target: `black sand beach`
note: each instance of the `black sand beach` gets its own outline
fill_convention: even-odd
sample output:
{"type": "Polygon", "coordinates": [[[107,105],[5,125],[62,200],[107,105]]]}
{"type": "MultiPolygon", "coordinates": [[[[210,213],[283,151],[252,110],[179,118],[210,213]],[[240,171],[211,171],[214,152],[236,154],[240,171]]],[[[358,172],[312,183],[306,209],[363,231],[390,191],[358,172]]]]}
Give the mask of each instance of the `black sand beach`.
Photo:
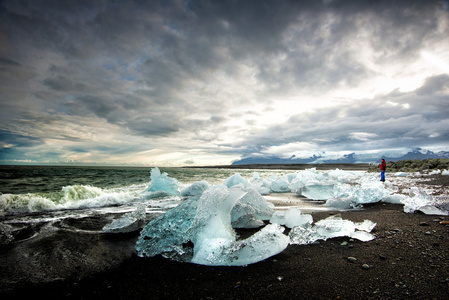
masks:
{"type": "MultiPolygon", "coordinates": [[[[11,299],[29,295],[50,299],[258,299],[449,299],[449,226],[440,222],[449,221],[449,217],[431,216],[420,213],[410,214],[404,213],[401,205],[377,203],[367,206],[362,210],[346,212],[314,212],[313,216],[314,222],[335,214],[341,214],[342,218],[359,222],[367,219],[377,223],[373,232],[376,236],[375,241],[363,242],[346,238],[337,238],[310,245],[290,245],[285,251],[264,261],[244,267],[213,267],[170,261],[161,257],[149,258],[138,258],[133,249],[138,233],[115,236],[85,234],[75,240],[70,232],[62,231],[48,239],[42,239],[34,244],[35,249],[27,250],[26,255],[48,251],[42,270],[28,270],[34,277],[20,277],[17,268],[27,267],[14,264],[15,260],[5,261],[15,246],[1,246],[1,299],[11,299]],[[43,280],[46,275],[60,274],[60,279],[43,280]],[[63,243],[67,253],[62,253],[59,246],[63,243]],[[352,257],[357,260],[351,261],[347,258],[352,257]],[[46,267],[49,274],[43,274],[46,267]]],[[[435,175],[431,184],[447,185],[447,176],[435,175]]],[[[242,238],[252,234],[251,230],[238,231],[242,238]]],[[[98,226],[103,220],[92,220],[91,226],[98,226]]],[[[16,256],[25,255],[17,252],[16,256]]]]}

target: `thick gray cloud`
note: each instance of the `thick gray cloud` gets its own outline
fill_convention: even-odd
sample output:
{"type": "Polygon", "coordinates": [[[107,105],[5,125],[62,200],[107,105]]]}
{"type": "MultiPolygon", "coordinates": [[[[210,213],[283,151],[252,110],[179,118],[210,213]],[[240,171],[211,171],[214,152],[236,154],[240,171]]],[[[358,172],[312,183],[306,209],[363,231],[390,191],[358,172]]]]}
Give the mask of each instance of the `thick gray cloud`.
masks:
{"type": "Polygon", "coordinates": [[[447,147],[447,122],[449,46],[444,41],[449,34],[449,19],[446,1],[367,1],[345,0],[305,1],[95,1],[5,0],[0,5],[0,99],[2,135],[0,160],[73,161],[116,163],[138,163],[139,159],[147,163],[180,164],[184,162],[227,163],[242,156],[264,153],[297,143],[298,152],[310,145],[310,151],[361,151],[410,147],[447,147]]]}

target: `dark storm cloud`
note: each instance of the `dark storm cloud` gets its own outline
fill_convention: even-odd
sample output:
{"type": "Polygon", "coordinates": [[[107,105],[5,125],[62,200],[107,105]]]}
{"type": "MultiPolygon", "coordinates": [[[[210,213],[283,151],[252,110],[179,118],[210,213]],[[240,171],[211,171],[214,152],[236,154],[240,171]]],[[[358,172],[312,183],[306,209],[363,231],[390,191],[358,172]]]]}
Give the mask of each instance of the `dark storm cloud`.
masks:
{"type": "MultiPolygon", "coordinates": [[[[303,96],[321,100],[315,96],[339,89],[354,88],[376,76],[382,76],[383,68],[394,66],[406,67],[420,58],[422,47],[432,46],[448,36],[446,2],[436,1],[352,1],[348,0],[306,1],[269,0],[261,1],[126,1],[88,0],[82,1],[32,0],[26,1],[3,1],[0,5],[0,78],[3,82],[0,88],[2,127],[10,135],[24,136],[25,132],[12,125],[26,124],[25,128],[45,128],[43,119],[53,120],[58,115],[58,126],[70,117],[90,120],[85,126],[96,132],[95,122],[105,122],[139,138],[157,139],[183,134],[196,142],[215,142],[216,153],[246,154],[260,151],[267,147],[301,141],[342,148],[366,148],[374,146],[369,141],[387,141],[389,147],[418,143],[424,146],[426,139],[439,144],[447,137],[444,113],[447,109],[448,75],[431,76],[416,92],[396,92],[389,95],[292,116],[285,123],[281,119],[276,127],[260,128],[260,122],[255,121],[263,112],[244,113],[251,107],[266,103],[265,114],[272,107],[282,106],[288,97],[303,96]],[[234,127],[233,120],[242,121],[241,136],[236,143],[219,139],[234,127]],[[246,82],[252,80],[253,95],[248,96],[246,82]]],[[[57,132],[58,138],[77,139],[69,123],[63,127],[68,133],[57,132]]],[[[52,132],[33,129],[32,137],[41,140],[52,136],[52,132]]],[[[208,152],[213,146],[202,145],[208,152]]],[[[108,147],[97,151],[109,152],[108,147]]]]}

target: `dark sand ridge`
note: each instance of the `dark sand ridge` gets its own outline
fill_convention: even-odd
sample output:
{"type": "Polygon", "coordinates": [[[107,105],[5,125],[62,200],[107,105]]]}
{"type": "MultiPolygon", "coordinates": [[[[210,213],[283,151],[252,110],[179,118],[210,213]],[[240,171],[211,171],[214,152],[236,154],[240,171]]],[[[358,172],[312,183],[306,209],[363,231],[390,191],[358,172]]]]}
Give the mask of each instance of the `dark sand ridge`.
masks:
{"type": "MultiPolygon", "coordinates": [[[[149,258],[136,257],[133,247],[138,234],[112,236],[73,233],[61,230],[55,235],[40,239],[31,245],[32,249],[18,249],[14,246],[1,246],[1,298],[6,299],[29,295],[46,297],[52,299],[70,298],[81,299],[160,299],[165,298],[192,299],[290,299],[294,297],[305,299],[406,299],[449,299],[449,228],[440,222],[449,218],[418,213],[408,215],[402,211],[402,205],[376,203],[363,210],[344,212],[316,212],[312,214],[315,222],[332,214],[340,213],[343,218],[358,222],[368,219],[378,224],[373,231],[376,236],[375,240],[368,242],[353,241],[348,238],[331,239],[315,245],[291,245],[281,253],[264,261],[244,267],[213,267],[170,261],[161,257],[149,258]],[[26,270],[26,266],[17,265],[22,255],[32,256],[33,252],[41,261],[43,270],[26,270]],[[51,275],[59,274],[62,278],[46,284],[39,276],[46,276],[44,269],[51,275]],[[5,261],[13,250],[16,257],[5,261]],[[24,269],[22,276],[16,272],[18,268],[24,269]],[[356,262],[351,262],[348,257],[356,257],[356,262]],[[32,274],[28,278],[23,274],[32,274]]],[[[434,175],[425,184],[444,185],[447,192],[448,176],[434,175]]],[[[87,229],[101,225],[106,221],[93,219],[90,224],[69,224],[87,229]]],[[[250,230],[240,230],[239,234],[244,238],[254,232],[250,230]]]]}

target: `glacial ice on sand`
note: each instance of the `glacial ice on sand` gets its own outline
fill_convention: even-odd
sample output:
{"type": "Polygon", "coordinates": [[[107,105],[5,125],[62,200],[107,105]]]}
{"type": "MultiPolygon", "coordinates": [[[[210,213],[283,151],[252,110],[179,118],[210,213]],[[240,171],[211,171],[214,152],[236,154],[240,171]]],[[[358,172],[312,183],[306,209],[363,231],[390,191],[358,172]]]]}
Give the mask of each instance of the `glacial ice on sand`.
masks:
{"type": "MultiPolygon", "coordinates": [[[[278,225],[272,225],[266,226],[248,239],[237,241],[236,234],[231,225],[231,211],[240,200],[243,205],[250,203],[256,204],[260,201],[251,190],[247,191],[240,184],[229,188],[224,185],[213,186],[206,190],[201,196],[191,197],[163,215],[147,224],[142,231],[136,245],[139,256],[154,256],[160,254],[167,258],[207,265],[245,265],[257,262],[279,253],[287,247],[289,241],[287,236],[283,234],[283,228],[278,225]],[[244,195],[248,195],[246,200],[244,195]]],[[[266,218],[269,210],[255,210],[249,213],[259,217],[266,218]]],[[[237,209],[238,215],[242,216],[240,209],[237,209]]]]}
{"type": "Polygon", "coordinates": [[[217,186],[206,191],[199,201],[197,213],[191,227],[194,247],[194,255],[191,261],[198,264],[211,265],[246,265],[262,260],[279,253],[287,247],[288,243],[288,237],[283,234],[283,229],[279,226],[267,226],[250,238],[240,241],[236,241],[235,231],[232,228],[230,220],[230,214],[233,207],[244,194],[244,192],[239,186],[230,188],[223,186],[217,186]]]}
{"type": "Polygon", "coordinates": [[[107,233],[123,233],[132,232],[137,230],[141,228],[144,224],[146,216],[146,206],[143,204],[139,204],[135,210],[129,213],[125,214],[120,218],[114,220],[110,223],[105,225],[102,230],[102,232],[107,233]]]}
{"type": "MultiPolygon", "coordinates": [[[[368,242],[376,237],[370,233],[376,224],[370,221],[355,223],[335,216],[314,223],[311,215],[303,215],[297,208],[286,211],[273,211],[273,205],[265,200],[261,195],[273,192],[283,192],[289,190],[312,198],[326,200],[326,205],[339,209],[359,208],[364,204],[383,201],[388,203],[403,204],[405,212],[413,212],[417,210],[430,214],[447,214],[448,208],[447,199],[443,199],[439,202],[415,188],[411,188],[409,196],[397,194],[398,190],[391,182],[380,183],[376,175],[349,172],[338,170],[319,173],[311,169],[262,180],[256,172],[251,182],[242,177],[237,173],[226,179],[223,185],[210,186],[205,182],[197,182],[183,189],[180,194],[188,198],[179,205],[145,226],[137,243],[136,248],[140,256],[152,256],[160,254],[167,258],[207,265],[247,265],[264,259],[280,252],[289,244],[308,244],[318,240],[324,240],[335,237],[346,236],[368,242]],[[233,228],[253,228],[264,226],[268,219],[271,223],[249,238],[238,241],[233,228]],[[282,226],[292,228],[288,237],[284,235],[282,226]]],[[[145,192],[150,193],[161,192],[179,194],[179,183],[156,171],[152,175],[152,184],[145,192]]]]}
{"type": "Polygon", "coordinates": [[[232,209],[231,214],[231,220],[233,228],[255,228],[260,227],[264,225],[264,220],[269,220],[272,215],[274,211],[274,205],[261,196],[254,188],[249,188],[244,196],[243,195],[232,209]]]}
{"type": "Polygon", "coordinates": [[[423,191],[421,191],[416,187],[412,187],[409,192],[409,196],[401,200],[404,205],[404,212],[409,213],[413,213],[416,211],[420,211],[426,214],[431,215],[449,215],[447,201],[438,201],[438,198],[429,195],[423,191]]]}
{"type": "Polygon", "coordinates": [[[330,198],[333,196],[333,192],[334,186],[329,184],[322,184],[318,182],[314,182],[316,183],[309,183],[307,184],[297,192],[299,194],[313,200],[325,200],[330,198]]]}
{"type": "Polygon", "coordinates": [[[189,231],[197,209],[199,196],[195,196],[189,198],[159,217],[149,222],[142,230],[135,247],[139,256],[143,256],[152,257],[160,254],[164,257],[180,261],[190,261],[193,254],[192,248],[189,244],[192,238],[189,231]]]}
{"type": "Polygon", "coordinates": [[[280,193],[290,192],[291,190],[287,181],[283,178],[280,177],[271,183],[271,189],[273,192],[280,193]]]}
{"type": "Polygon", "coordinates": [[[371,221],[367,220],[361,223],[355,223],[349,220],[345,220],[338,216],[332,216],[317,222],[312,226],[308,224],[305,226],[297,226],[292,229],[289,234],[291,244],[310,244],[320,240],[326,240],[330,238],[346,236],[364,241],[370,241],[376,237],[370,233],[376,224],[371,221]]]}
{"type": "Polygon", "coordinates": [[[270,220],[270,223],[276,223],[280,225],[284,225],[289,228],[292,228],[296,226],[306,226],[313,223],[313,219],[311,215],[309,214],[302,214],[299,208],[290,208],[286,211],[276,211],[272,216],[270,220]]]}

